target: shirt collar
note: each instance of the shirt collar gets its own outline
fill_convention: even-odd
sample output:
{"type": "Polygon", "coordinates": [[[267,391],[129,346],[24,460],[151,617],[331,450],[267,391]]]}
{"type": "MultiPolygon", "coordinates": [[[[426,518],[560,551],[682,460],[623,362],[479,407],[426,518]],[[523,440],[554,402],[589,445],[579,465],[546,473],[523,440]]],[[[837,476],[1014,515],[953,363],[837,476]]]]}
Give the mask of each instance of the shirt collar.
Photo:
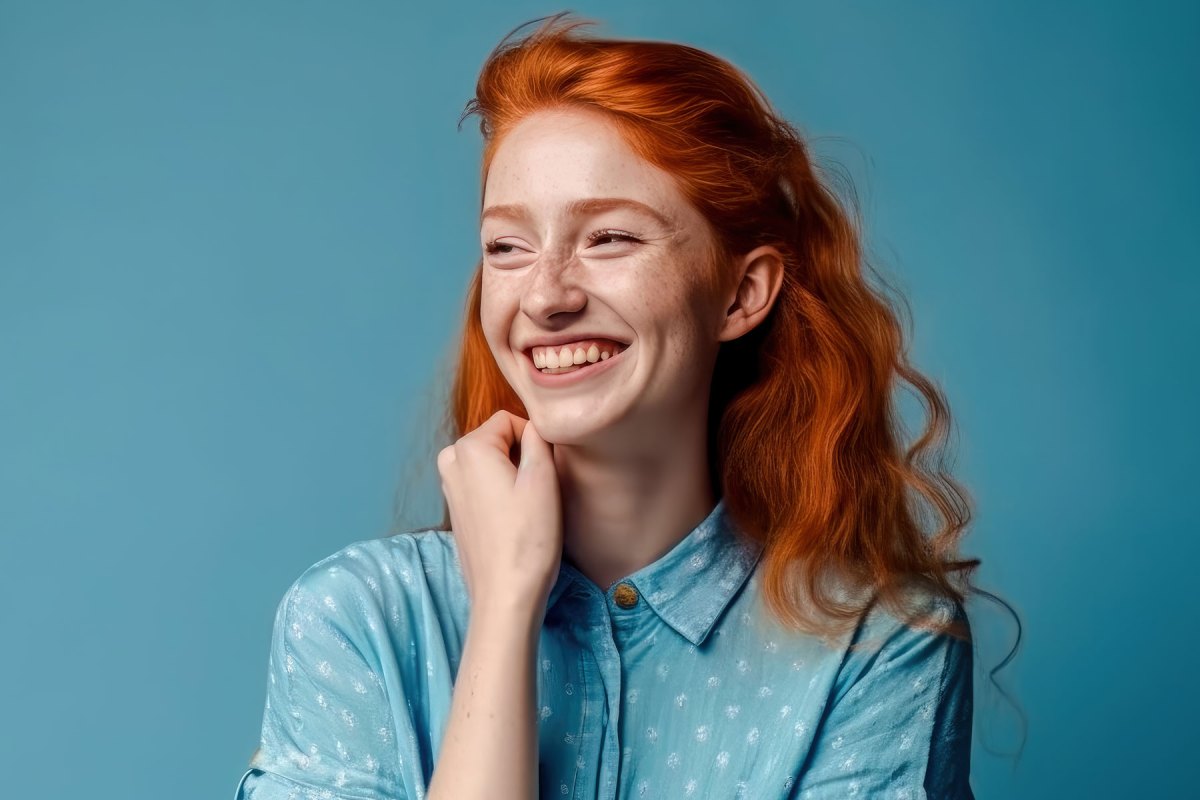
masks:
{"type": "MultiPolygon", "coordinates": [[[[669,551],[658,559],[613,584],[605,593],[610,595],[619,583],[631,583],[652,609],[671,627],[697,647],[704,641],[717,619],[753,570],[763,550],[763,545],[744,536],[732,522],[722,497],[707,516],[669,551]]],[[[592,581],[564,560],[560,565],[558,577],[549,595],[546,615],[573,586],[581,594],[593,594],[601,590],[592,581]]]]}

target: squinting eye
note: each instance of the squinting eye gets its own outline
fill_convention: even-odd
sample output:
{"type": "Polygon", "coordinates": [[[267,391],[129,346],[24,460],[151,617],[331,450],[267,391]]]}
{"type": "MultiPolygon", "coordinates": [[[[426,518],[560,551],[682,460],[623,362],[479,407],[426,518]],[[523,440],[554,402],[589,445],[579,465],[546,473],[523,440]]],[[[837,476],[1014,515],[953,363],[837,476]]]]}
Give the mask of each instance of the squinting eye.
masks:
{"type": "Polygon", "coordinates": [[[601,230],[589,234],[588,238],[589,242],[595,243],[600,239],[606,239],[608,238],[636,242],[641,240],[629,234],[614,230],[601,230]]]}
{"type": "MultiPolygon", "coordinates": [[[[591,244],[604,243],[600,240],[607,239],[634,242],[641,242],[637,237],[617,230],[606,229],[593,232],[586,237],[591,244]]],[[[493,240],[485,244],[485,252],[490,255],[511,255],[515,246],[493,240]],[[509,248],[504,251],[500,248],[509,248]]]]}
{"type": "Polygon", "coordinates": [[[499,243],[493,240],[485,244],[485,252],[488,254],[497,254],[506,255],[511,254],[511,250],[514,246],[509,244],[499,243]],[[501,251],[500,248],[510,248],[510,251],[501,251]]]}

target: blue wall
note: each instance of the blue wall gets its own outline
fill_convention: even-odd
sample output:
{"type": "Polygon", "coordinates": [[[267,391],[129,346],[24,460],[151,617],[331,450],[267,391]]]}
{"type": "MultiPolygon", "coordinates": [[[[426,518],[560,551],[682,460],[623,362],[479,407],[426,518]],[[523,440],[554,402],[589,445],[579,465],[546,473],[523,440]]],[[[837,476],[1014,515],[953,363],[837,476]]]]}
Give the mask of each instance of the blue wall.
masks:
{"type": "MultiPolygon", "coordinates": [[[[424,463],[405,522],[435,522],[439,508],[428,436],[429,389],[456,333],[465,283],[477,254],[478,134],[474,119],[454,130],[485,54],[511,27],[565,7],[536,3],[437,3],[414,11],[397,2],[0,2],[0,519],[5,567],[0,596],[5,636],[0,675],[7,692],[0,759],[11,797],[84,797],[101,785],[130,798],[229,796],[258,738],[272,613],[284,589],[304,567],[350,542],[391,531],[396,488],[424,463]]],[[[974,782],[980,798],[1179,796],[1198,709],[1190,683],[1197,532],[1195,502],[1197,287],[1197,8],[1196,4],[793,2],[621,2],[567,5],[617,36],[682,40],[732,59],[859,184],[874,261],[911,299],[916,363],[946,389],[957,420],[958,470],[979,504],[967,551],[984,559],[979,581],[1018,609],[1026,629],[1018,659],[998,675],[1029,722],[1021,759],[1004,757],[1022,741],[1019,716],[986,679],[1016,635],[1011,620],[993,606],[977,604],[980,652],[974,782]]]]}

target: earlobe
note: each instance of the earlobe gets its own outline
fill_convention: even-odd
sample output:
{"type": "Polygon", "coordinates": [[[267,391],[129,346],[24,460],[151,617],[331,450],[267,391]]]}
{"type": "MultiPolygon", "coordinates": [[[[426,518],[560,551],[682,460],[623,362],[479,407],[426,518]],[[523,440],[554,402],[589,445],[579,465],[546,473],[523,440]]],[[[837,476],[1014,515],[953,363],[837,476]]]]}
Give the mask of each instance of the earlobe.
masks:
{"type": "Polygon", "coordinates": [[[776,247],[764,245],[751,251],[742,259],[741,276],[732,304],[728,306],[720,338],[723,342],[738,338],[759,325],[771,311],[781,289],[784,270],[783,257],[776,247]]]}

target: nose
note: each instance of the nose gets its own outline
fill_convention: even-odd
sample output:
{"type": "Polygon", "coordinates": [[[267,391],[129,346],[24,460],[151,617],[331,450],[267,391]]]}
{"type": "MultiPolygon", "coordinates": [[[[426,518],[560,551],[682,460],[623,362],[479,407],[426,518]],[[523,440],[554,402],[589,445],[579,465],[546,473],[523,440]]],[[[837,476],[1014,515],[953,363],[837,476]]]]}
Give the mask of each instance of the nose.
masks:
{"type": "Polygon", "coordinates": [[[587,302],[587,293],[578,281],[579,260],[573,255],[558,257],[548,254],[538,260],[530,272],[521,297],[521,310],[530,318],[537,321],[547,321],[555,314],[563,312],[576,312],[583,309],[587,302]]]}

